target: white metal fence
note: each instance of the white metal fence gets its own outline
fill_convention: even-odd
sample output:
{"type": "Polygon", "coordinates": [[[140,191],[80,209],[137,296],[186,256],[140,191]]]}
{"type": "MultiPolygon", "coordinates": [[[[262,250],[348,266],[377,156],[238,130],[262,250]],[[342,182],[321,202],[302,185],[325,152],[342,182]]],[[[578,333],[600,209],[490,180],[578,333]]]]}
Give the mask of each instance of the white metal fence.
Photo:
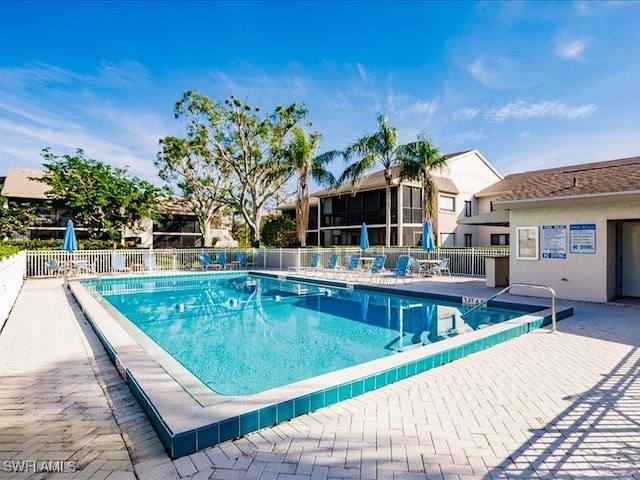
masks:
{"type": "MultiPolygon", "coordinates": [[[[75,262],[84,262],[90,265],[96,273],[105,274],[114,272],[113,254],[124,257],[126,269],[132,272],[150,270],[145,262],[145,256],[153,253],[155,265],[153,270],[162,271],[195,270],[201,268],[199,255],[206,251],[213,260],[217,252],[225,252],[227,261],[231,266],[237,266],[237,254],[241,252],[245,254],[251,266],[255,268],[284,270],[308,266],[313,252],[321,252],[322,256],[321,262],[324,266],[332,252],[338,252],[344,264],[344,258],[355,253],[362,253],[358,247],[346,247],[342,248],[249,249],[245,250],[231,249],[166,249],[142,250],[138,249],[124,250],[85,250],[73,252],[51,251],[26,251],[26,274],[30,277],[54,276],[57,272],[47,265],[48,261],[53,260],[59,265],[75,262]]],[[[418,259],[437,259],[450,258],[450,272],[455,275],[476,276],[485,276],[485,257],[490,256],[509,256],[508,248],[463,248],[459,249],[442,248],[429,252],[416,248],[393,248],[371,247],[363,255],[372,257],[378,254],[387,254],[385,269],[393,269],[400,255],[409,255],[418,259]]]]}
{"type": "Polygon", "coordinates": [[[1,261],[0,262],[0,328],[2,328],[7,319],[12,308],[23,284],[25,275],[26,257],[26,252],[23,251],[1,261]]]}

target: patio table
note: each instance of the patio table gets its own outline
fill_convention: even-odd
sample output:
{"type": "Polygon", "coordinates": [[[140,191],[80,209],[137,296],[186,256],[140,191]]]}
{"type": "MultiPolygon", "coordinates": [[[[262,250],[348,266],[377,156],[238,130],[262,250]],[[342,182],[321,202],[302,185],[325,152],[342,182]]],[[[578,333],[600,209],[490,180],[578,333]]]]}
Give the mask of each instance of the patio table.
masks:
{"type": "Polygon", "coordinates": [[[434,266],[438,265],[440,262],[440,260],[432,259],[423,259],[421,260],[417,260],[421,267],[420,269],[420,273],[424,274],[426,276],[434,275],[433,274],[432,270],[434,266]]]}

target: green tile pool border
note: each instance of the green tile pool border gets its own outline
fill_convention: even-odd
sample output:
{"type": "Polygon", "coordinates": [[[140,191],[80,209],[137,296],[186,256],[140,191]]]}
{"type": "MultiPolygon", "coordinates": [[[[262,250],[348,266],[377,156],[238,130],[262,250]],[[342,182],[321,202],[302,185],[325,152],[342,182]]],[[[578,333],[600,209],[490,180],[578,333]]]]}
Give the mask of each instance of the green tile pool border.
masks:
{"type": "MultiPolygon", "coordinates": [[[[459,344],[407,363],[347,382],[290,399],[186,431],[173,432],[141,387],[129,369],[117,363],[117,353],[91,316],[83,309],[85,316],[105,348],[110,359],[119,370],[129,388],[149,419],[170,457],[175,459],[214,445],[243,436],[258,430],[276,425],[294,418],[383,387],[390,384],[427,371],[517,337],[551,323],[551,313],[541,316],[530,313],[545,310],[544,306],[492,301],[490,306],[515,310],[530,314],[501,323],[502,330],[464,343],[459,340],[459,344]]],[[[463,297],[402,290],[402,295],[427,299],[449,301],[461,303],[463,297]]],[[[356,285],[353,290],[377,291],[394,294],[399,292],[377,286],[356,285]]],[[[260,272],[249,272],[257,275],[295,281],[303,280],[295,275],[277,275],[260,272]]],[[[304,278],[305,283],[345,287],[346,283],[304,278]]],[[[555,313],[558,321],[573,315],[573,308],[560,308],[555,313]]],[[[82,307],[81,302],[72,289],[75,298],[82,307]]],[[[445,340],[437,345],[446,346],[445,340]]]]}

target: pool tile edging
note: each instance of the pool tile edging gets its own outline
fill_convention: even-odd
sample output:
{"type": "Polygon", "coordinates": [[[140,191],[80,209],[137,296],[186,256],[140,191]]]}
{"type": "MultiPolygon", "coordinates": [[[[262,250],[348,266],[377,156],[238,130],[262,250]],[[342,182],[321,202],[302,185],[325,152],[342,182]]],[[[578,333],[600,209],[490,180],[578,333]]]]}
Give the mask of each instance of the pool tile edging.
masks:
{"type": "MultiPolygon", "coordinates": [[[[470,333],[468,338],[454,337],[446,348],[441,345],[433,344],[438,351],[382,371],[334,386],[309,393],[209,424],[183,431],[174,432],[162,417],[129,368],[125,365],[120,365],[121,374],[135,397],[149,418],[171,458],[177,458],[197,451],[291,419],[357,396],[442,365],[526,333],[551,322],[550,308],[534,314],[526,314],[521,317],[470,333]],[[475,334],[480,338],[470,338],[475,334]]],[[[78,301],[86,317],[107,351],[109,357],[118,368],[118,354],[89,313],[83,307],[82,302],[78,301]]],[[[459,301],[460,297],[444,295],[429,295],[423,293],[417,296],[459,301]]],[[[560,309],[557,313],[558,320],[573,315],[573,309],[560,309]]],[[[72,288],[73,296],[78,300],[76,293],[72,288]]],[[[362,289],[368,290],[368,286],[362,289]]]]}
{"type": "MultiPolygon", "coordinates": [[[[195,451],[245,435],[264,428],[270,427],[291,419],[380,388],[404,379],[424,372],[514,338],[551,323],[550,309],[542,316],[530,315],[505,322],[496,326],[506,327],[499,331],[478,339],[466,341],[458,345],[385,371],[313,393],[307,394],[225,420],[202,428],[217,427],[219,432],[218,442],[212,443],[196,442],[196,449],[185,454],[195,453],[195,451]],[[249,421],[249,417],[257,417],[253,424],[258,428],[243,428],[249,421]],[[273,411],[277,413],[269,413],[269,420],[262,422],[263,411],[273,411]]],[[[573,315],[573,308],[557,311],[557,320],[573,315]]],[[[198,438],[200,428],[195,431],[198,438]]]]}

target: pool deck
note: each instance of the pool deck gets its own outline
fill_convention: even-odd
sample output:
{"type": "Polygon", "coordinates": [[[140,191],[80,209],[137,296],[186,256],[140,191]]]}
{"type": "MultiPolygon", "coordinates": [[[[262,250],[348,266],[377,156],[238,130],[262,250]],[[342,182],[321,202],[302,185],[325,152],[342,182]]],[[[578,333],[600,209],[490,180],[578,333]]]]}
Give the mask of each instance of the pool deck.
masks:
{"type": "MultiPolygon", "coordinates": [[[[560,306],[573,306],[575,315],[559,323],[557,333],[539,330],[360,396],[171,462],[147,419],[59,279],[27,280],[0,336],[0,478],[157,479],[176,478],[248,480],[399,479],[587,478],[640,479],[640,306],[559,301],[560,306]],[[69,473],[44,473],[42,461],[67,461],[59,465],[69,473]],[[15,472],[21,465],[29,471],[15,472]]],[[[483,280],[455,277],[425,279],[400,288],[485,298],[500,290],[485,287],[483,280]]],[[[503,295],[501,299],[549,305],[549,299],[503,295]]]]}

